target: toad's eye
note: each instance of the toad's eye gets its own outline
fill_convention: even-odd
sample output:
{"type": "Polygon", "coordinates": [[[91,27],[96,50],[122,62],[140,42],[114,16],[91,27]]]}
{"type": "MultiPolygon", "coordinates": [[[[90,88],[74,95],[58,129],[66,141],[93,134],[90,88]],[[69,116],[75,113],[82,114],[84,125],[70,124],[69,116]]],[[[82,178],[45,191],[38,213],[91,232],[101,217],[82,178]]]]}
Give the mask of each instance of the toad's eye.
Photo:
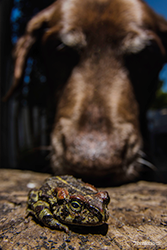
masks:
{"type": "Polygon", "coordinates": [[[78,201],[74,200],[76,201],[72,201],[70,204],[72,210],[77,212],[81,211],[82,207],[82,204],[78,201]]]}

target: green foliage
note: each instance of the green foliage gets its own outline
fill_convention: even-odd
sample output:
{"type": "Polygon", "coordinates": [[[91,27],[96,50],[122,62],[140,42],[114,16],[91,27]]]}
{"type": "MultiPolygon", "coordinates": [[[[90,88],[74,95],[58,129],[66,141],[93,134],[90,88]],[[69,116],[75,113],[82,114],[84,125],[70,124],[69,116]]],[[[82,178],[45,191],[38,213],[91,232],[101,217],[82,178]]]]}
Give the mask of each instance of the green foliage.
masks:
{"type": "Polygon", "coordinates": [[[159,79],[158,88],[156,92],[155,97],[155,98],[151,105],[150,109],[153,109],[151,110],[166,108],[167,106],[167,93],[162,91],[162,89],[163,81],[160,81],[159,79]]]}

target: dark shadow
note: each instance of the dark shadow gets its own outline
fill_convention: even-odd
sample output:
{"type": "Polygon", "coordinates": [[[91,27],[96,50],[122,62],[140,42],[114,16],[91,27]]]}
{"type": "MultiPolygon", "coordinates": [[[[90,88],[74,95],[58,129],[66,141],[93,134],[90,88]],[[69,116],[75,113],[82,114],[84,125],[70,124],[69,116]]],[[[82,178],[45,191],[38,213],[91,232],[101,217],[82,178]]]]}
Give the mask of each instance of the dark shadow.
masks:
{"type": "Polygon", "coordinates": [[[108,224],[104,223],[103,225],[99,226],[90,226],[92,227],[88,226],[90,227],[84,226],[74,226],[70,225],[69,228],[72,231],[76,233],[83,234],[100,234],[104,236],[107,234],[108,230],[108,224]]]}

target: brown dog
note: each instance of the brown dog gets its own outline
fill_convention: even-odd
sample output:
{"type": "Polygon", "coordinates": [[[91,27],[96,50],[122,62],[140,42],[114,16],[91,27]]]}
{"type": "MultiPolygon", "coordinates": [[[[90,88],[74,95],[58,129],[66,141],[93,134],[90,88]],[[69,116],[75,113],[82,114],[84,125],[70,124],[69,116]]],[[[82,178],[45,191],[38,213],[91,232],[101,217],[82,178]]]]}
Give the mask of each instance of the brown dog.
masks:
{"type": "Polygon", "coordinates": [[[117,175],[119,181],[132,179],[140,172],[142,142],[139,122],[144,116],[150,97],[150,93],[155,87],[158,74],[166,60],[167,36],[167,23],[164,19],[153,12],[142,0],[58,0],[50,6],[39,13],[28,23],[25,34],[17,43],[15,54],[16,59],[13,85],[9,91],[7,97],[12,93],[22,78],[26,60],[30,51],[38,40],[41,45],[41,52],[44,60],[49,86],[59,86],[59,93],[56,103],[57,108],[54,128],[51,136],[52,152],[51,158],[54,174],[74,174],[79,176],[100,177],[106,177],[110,178],[117,175]],[[59,67],[65,67],[65,75],[59,75],[59,67]]]}

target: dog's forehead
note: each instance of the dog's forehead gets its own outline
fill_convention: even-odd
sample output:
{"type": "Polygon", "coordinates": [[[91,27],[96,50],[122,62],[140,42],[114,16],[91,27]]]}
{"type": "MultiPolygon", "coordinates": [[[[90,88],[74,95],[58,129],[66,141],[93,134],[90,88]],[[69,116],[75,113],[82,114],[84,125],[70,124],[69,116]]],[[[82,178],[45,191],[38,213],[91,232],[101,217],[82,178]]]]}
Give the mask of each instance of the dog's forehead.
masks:
{"type": "Polygon", "coordinates": [[[100,31],[105,37],[105,28],[106,30],[106,34],[114,37],[119,36],[125,37],[124,41],[124,45],[122,47],[123,50],[129,50],[129,47],[132,52],[137,52],[145,47],[149,38],[147,34],[142,27],[143,25],[143,3],[139,0],[86,0],[82,1],[76,0],[63,0],[61,9],[62,15],[62,22],[61,20],[62,29],[60,33],[60,37],[65,44],[69,46],[75,46],[84,47],[87,43],[86,30],[96,30],[100,37],[100,31]]]}
{"type": "Polygon", "coordinates": [[[113,21],[113,16],[117,17],[117,22],[121,22],[121,19],[125,21],[130,22],[132,21],[138,23],[140,26],[142,22],[142,12],[143,14],[142,6],[142,2],[139,0],[86,0],[82,1],[76,0],[63,0],[62,3],[62,10],[64,22],[69,23],[72,25],[77,24],[80,19],[81,21],[84,17],[84,22],[86,21],[87,23],[92,21],[96,15],[98,15],[98,19],[105,18],[113,21]],[[117,13],[119,15],[116,16],[117,13]]]}

